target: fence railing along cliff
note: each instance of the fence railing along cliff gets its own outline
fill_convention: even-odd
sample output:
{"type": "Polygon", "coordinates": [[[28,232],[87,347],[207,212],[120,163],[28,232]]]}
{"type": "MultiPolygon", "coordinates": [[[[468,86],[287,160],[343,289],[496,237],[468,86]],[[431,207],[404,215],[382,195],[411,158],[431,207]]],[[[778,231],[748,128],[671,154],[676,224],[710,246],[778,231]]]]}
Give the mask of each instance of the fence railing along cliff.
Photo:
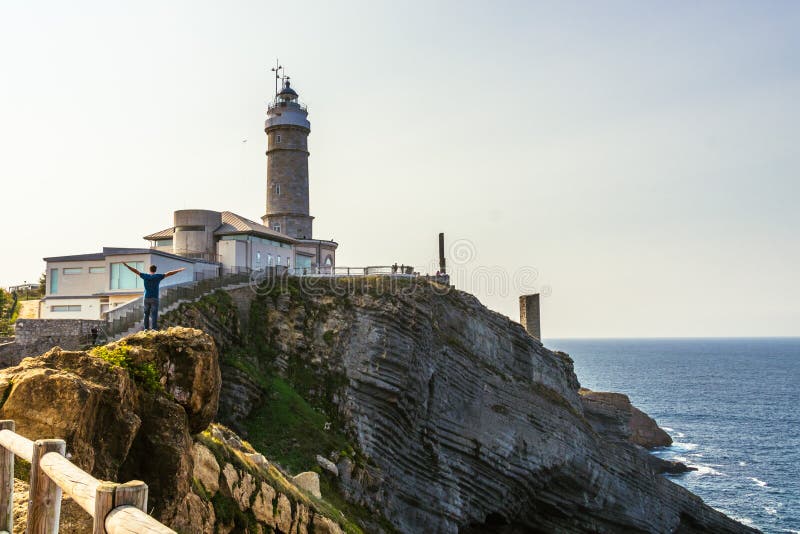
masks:
{"type": "MultiPolygon", "coordinates": [[[[159,307],[163,310],[181,300],[187,300],[196,298],[226,286],[242,283],[248,283],[250,279],[250,271],[231,273],[219,277],[215,277],[162,287],[159,294],[159,307]]],[[[144,309],[143,296],[107,312],[106,318],[108,325],[106,334],[110,337],[125,332],[131,328],[138,322],[142,320],[144,309]]]]}
{"type": "Polygon", "coordinates": [[[62,493],[66,493],[93,518],[93,534],[177,534],[173,531],[146,513],[148,487],[143,481],[133,481],[123,484],[98,480],[75,465],[65,457],[66,445],[62,439],[45,439],[32,441],[16,433],[13,420],[0,420],[0,532],[13,532],[14,459],[16,455],[31,463],[26,534],[58,534],[62,493]]]}
{"type": "MultiPolygon", "coordinates": [[[[160,288],[159,306],[162,311],[180,301],[197,299],[213,291],[229,286],[248,283],[257,284],[271,277],[291,276],[304,277],[332,277],[388,276],[408,278],[423,278],[445,284],[450,284],[448,275],[431,275],[421,276],[411,265],[396,265],[357,267],[338,267],[288,268],[284,266],[270,266],[256,270],[244,269],[222,275],[160,288]]],[[[142,320],[144,308],[143,297],[138,298],[108,312],[105,317],[108,324],[106,333],[108,338],[112,338],[129,330],[142,320]]]]}

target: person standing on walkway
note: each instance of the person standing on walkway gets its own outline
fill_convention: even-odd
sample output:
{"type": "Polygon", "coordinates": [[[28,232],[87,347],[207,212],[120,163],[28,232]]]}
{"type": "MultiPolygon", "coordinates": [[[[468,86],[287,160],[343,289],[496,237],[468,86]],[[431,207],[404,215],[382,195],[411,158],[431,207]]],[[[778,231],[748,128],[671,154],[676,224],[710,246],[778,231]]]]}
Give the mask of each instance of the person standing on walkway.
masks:
{"type": "Polygon", "coordinates": [[[159,301],[159,285],[164,278],[174,275],[186,269],[184,268],[177,269],[161,274],[156,274],[157,269],[157,265],[151,265],[149,269],[150,273],[143,273],[123,262],[123,265],[138,276],[143,279],[145,291],[144,294],[144,330],[149,330],[152,318],[152,326],[154,330],[158,329],[157,324],[159,301]]]}

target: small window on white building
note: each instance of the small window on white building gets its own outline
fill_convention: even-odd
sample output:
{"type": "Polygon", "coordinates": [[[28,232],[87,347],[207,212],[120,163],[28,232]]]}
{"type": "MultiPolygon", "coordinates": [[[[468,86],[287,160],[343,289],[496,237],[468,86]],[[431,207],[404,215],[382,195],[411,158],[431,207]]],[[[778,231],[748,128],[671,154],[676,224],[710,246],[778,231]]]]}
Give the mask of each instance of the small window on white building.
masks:
{"type": "Polygon", "coordinates": [[[276,134],[276,143],[281,143],[281,136],[280,134],[276,134]]]}
{"type": "Polygon", "coordinates": [[[281,265],[281,256],[279,255],[277,255],[277,265],[281,265]]]}
{"type": "Polygon", "coordinates": [[[51,312],[80,312],[82,307],[81,305],[55,305],[51,307],[51,312]]]}
{"type": "Polygon", "coordinates": [[[267,258],[267,264],[268,266],[272,266],[273,262],[272,255],[268,253],[267,258]]]}
{"type": "Polygon", "coordinates": [[[78,275],[82,273],[82,268],[78,267],[79,268],[63,268],[63,274],[66,275],[78,275]]]}
{"type": "Polygon", "coordinates": [[[275,191],[276,195],[280,195],[281,193],[281,187],[279,183],[276,183],[275,186],[275,191]]]}
{"type": "Polygon", "coordinates": [[[261,262],[261,252],[259,251],[257,251],[256,256],[256,265],[260,266],[261,262]]]}
{"type": "Polygon", "coordinates": [[[281,226],[280,224],[276,224],[274,225],[273,226],[273,230],[277,232],[281,232],[281,226]]]}
{"type": "Polygon", "coordinates": [[[101,274],[106,272],[106,270],[105,266],[100,266],[96,267],[89,267],[89,273],[92,274],[101,274]]]}

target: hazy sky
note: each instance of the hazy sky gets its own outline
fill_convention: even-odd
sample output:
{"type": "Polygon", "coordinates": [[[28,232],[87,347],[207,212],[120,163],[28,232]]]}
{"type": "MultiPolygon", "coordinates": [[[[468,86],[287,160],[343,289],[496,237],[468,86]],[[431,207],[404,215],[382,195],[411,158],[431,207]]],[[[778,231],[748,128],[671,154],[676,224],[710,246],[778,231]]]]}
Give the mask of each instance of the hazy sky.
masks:
{"type": "Polygon", "coordinates": [[[338,265],[433,264],[440,230],[463,263],[451,263],[457,283],[494,309],[517,319],[519,292],[542,290],[544,337],[800,335],[800,238],[800,148],[800,2],[403,2],[375,0],[362,2],[0,2],[0,191],[4,224],[0,286],[38,279],[45,256],[93,252],[104,246],[147,246],[141,236],[172,225],[172,210],[186,208],[228,209],[257,220],[265,211],[265,104],[274,91],[269,68],[278,56],[311,114],[311,204],[316,236],[339,241],[338,265]]]}

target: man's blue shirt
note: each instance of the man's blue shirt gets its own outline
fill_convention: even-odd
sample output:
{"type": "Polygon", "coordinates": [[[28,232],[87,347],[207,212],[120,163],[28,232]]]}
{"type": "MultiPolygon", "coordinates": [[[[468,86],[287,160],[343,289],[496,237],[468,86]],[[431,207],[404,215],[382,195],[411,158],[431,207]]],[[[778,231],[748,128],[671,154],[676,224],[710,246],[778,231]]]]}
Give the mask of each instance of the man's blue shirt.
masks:
{"type": "Polygon", "coordinates": [[[139,277],[143,278],[145,291],[144,298],[152,298],[159,299],[159,286],[161,281],[165,278],[165,274],[154,274],[140,273],[139,277]]]}

